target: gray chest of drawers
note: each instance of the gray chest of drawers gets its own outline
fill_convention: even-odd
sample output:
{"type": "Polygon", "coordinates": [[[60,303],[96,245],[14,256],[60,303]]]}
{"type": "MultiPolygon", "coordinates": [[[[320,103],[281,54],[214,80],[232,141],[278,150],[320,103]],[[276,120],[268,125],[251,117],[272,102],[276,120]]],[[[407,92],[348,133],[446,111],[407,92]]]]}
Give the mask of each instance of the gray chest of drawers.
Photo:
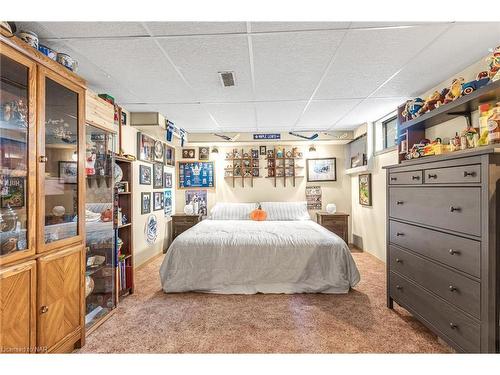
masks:
{"type": "Polygon", "coordinates": [[[391,309],[394,301],[410,312],[459,352],[499,352],[499,284],[500,258],[499,254],[500,232],[500,197],[496,196],[500,184],[500,149],[487,148],[472,152],[452,154],[436,157],[419,159],[387,167],[387,304],[391,309]]]}

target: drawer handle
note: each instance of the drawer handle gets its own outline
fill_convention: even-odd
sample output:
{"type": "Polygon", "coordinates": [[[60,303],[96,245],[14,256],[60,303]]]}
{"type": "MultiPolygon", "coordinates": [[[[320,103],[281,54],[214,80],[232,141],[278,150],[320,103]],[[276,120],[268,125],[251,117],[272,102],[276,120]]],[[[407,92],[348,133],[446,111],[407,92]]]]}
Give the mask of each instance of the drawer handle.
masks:
{"type": "Polygon", "coordinates": [[[474,172],[470,172],[464,171],[463,176],[466,177],[471,176],[469,177],[473,177],[477,174],[474,172]]]}
{"type": "Polygon", "coordinates": [[[451,285],[449,285],[449,288],[450,292],[454,292],[458,290],[457,289],[455,286],[451,285]]]}
{"type": "Polygon", "coordinates": [[[40,156],[39,158],[39,162],[42,163],[47,163],[48,159],[48,157],[46,156],[40,156]]]}
{"type": "Polygon", "coordinates": [[[402,290],[404,288],[402,286],[398,285],[396,285],[396,289],[398,290],[402,290]]]}
{"type": "Polygon", "coordinates": [[[459,327],[455,324],[451,322],[450,323],[449,325],[452,330],[453,328],[453,330],[458,328],[459,327]]]}
{"type": "Polygon", "coordinates": [[[412,176],[412,180],[420,180],[420,176],[412,176]]]}
{"type": "Polygon", "coordinates": [[[390,180],[393,181],[397,181],[397,177],[391,177],[390,180]]]}
{"type": "Polygon", "coordinates": [[[458,255],[461,253],[458,251],[453,249],[449,249],[449,254],[452,255],[458,255]]]}
{"type": "Polygon", "coordinates": [[[41,306],[40,310],[42,314],[47,313],[49,308],[47,307],[49,306],[44,306],[46,305],[42,306],[41,306]]]}
{"type": "Polygon", "coordinates": [[[437,179],[437,174],[428,174],[428,179],[437,179]]]}
{"type": "Polygon", "coordinates": [[[401,205],[405,202],[401,201],[396,201],[397,206],[398,205],[401,205]]]}
{"type": "Polygon", "coordinates": [[[450,206],[450,212],[456,212],[454,211],[460,212],[461,210],[461,208],[459,207],[450,206]]]}
{"type": "Polygon", "coordinates": [[[396,263],[402,263],[402,260],[398,258],[395,259],[396,263]]]}
{"type": "Polygon", "coordinates": [[[404,233],[400,232],[397,232],[396,235],[396,236],[400,237],[398,236],[404,236],[404,233]]]}

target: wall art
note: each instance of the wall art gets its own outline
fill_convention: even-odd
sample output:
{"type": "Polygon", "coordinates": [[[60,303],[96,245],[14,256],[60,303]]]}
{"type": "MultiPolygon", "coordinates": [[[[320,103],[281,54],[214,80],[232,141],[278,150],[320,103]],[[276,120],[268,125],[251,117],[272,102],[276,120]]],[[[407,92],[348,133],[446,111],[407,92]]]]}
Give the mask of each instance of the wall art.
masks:
{"type": "Polygon", "coordinates": [[[316,158],[314,159],[307,159],[307,182],[327,182],[336,181],[336,158],[316,158]]]}
{"type": "Polygon", "coordinates": [[[141,214],[146,214],[151,212],[151,193],[147,192],[142,192],[141,195],[141,214]]]}
{"type": "Polygon", "coordinates": [[[359,177],[359,201],[360,205],[366,206],[370,206],[372,205],[372,201],[371,178],[371,174],[360,174],[359,177]]]}
{"type": "Polygon", "coordinates": [[[139,168],[139,184],[144,185],[151,185],[151,168],[150,166],[140,165],[139,168]]]}
{"type": "Polygon", "coordinates": [[[308,186],[305,191],[306,195],[307,207],[310,210],[321,210],[322,206],[322,191],[320,186],[308,186]]]}
{"type": "Polygon", "coordinates": [[[163,188],[163,164],[153,164],[153,187],[154,189],[158,189],[163,188]]]}

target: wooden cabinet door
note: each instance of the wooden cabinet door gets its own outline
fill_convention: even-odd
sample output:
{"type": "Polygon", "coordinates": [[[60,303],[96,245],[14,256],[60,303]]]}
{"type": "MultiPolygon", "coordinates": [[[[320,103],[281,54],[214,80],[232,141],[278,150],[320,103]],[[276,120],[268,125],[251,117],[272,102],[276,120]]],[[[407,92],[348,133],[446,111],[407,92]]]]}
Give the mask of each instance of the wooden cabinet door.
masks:
{"type": "Polygon", "coordinates": [[[82,331],[83,319],[83,299],[84,287],[83,282],[84,278],[83,265],[83,246],[79,246],[40,257],[38,261],[38,309],[37,340],[38,346],[47,347],[49,352],[60,351],[61,346],[69,347],[79,340],[82,331]]]}
{"type": "Polygon", "coordinates": [[[36,261],[28,261],[17,265],[0,269],[0,352],[13,353],[28,353],[34,351],[35,347],[35,335],[36,315],[35,308],[36,294],[35,290],[36,280],[36,261]]]}

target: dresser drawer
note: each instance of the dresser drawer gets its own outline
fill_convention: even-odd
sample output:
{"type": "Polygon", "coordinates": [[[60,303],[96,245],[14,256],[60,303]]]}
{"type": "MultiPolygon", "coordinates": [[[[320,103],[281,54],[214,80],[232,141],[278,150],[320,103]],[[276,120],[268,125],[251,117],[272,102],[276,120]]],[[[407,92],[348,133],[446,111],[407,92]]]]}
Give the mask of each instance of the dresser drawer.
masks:
{"type": "Polygon", "coordinates": [[[393,185],[410,184],[422,184],[423,180],[422,175],[422,171],[418,170],[419,171],[401,172],[391,172],[389,175],[389,184],[393,185]]]}
{"type": "Polygon", "coordinates": [[[451,167],[427,169],[424,170],[424,180],[425,184],[442,184],[465,183],[481,183],[481,174],[480,165],[464,165],[466,166],[451,167]]]}
{"type": "Polygon", "coordinates": [[[199,219],[199,217],[197,216],[191,215],[193,216],[177,216],[172,218],[173,222],[176,223],[185,224],[189,224],[198,223],[199,219]]]}
{"type": "Polygon", "coordinates": [[[403,250],[390,246],[390,269],[414,281],[420,285],[438,295],[455,306],[479,319],[480,315],[480,283],[470,279],[454,271],[448,269],[437,264],[403,250]]]}
{"type": "Polygon", "coordinates": [[[478,236],[481,234],[480,199],[480,188],[456,187],[389,187],[389,216],[393,218],[401,219],[451,230],[462,233],[478,236]]]}
{"type": "Polygon", "coordinates": [[[390,292],[391,296],[396,302],[400,302],[418,314],[440,332],[451,340],[464,351],[469,352],[479,352],[480,348],[480,328],[479,324],[449,304],[406,279],[391,271],[390,276],[390,292]]]}
{"type": "Polygon", "coordinates": [[[406,248],[457,269],[474,276],[480,277],[480,242],[412,225],[390,220],[389,225],[389,239],[390,243],[406,248]]]}

